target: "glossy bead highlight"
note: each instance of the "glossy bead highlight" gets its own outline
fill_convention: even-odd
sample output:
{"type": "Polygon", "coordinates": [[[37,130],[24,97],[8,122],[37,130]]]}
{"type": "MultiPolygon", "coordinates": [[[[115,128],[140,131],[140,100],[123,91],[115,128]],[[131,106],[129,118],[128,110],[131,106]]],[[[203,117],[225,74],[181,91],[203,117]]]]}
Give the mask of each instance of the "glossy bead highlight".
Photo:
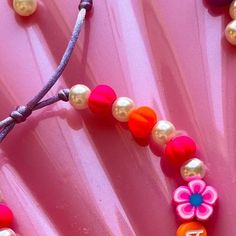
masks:
{"type": "Polygon", "coordinates": [[[11,226],[13,221],[13,214],[11,210],[4,204],[0,204],[0,228],[3,228],[11,226]]]}
{"type": "Polygon", "coordinates": [[[88,100],[88,105],[91,111],[96,114],[100,116],[110,116],[112,113],[112,106],[117,97],[115,92],[110,86],[104,85],[98,85],[91,93],[88,100]]]}
{"type": "Polygon", "coordinates": [[[188,222],[181,225],[180,226],[177,231],[176,236],[185,236],[190,234],[187,233],[192,232],[192,234],[189,235],[197,236],[207,236],[207,232],[205,228],[201,223],[193,221],[194,222],[188,222]]]}
{"type": "Polygon", "coordinates": [[[157,122],[157,118],[156,114],[154,110],[148,107],[140,107],[136,109],[135,109],[131,112],[129,116],[128,125],[129,129],[134,137],[139,138],[145,139],[148,138],[151,133],[152,129],[156,123],[157,122]]]}
{"type": "Polygon", "coordinates": [[[16,234],[12,229],[8,228],[4,228],[0,230],[0,236],[18,236],[16,234]]]}
{"type": "Polygon", "coordinates": [[[33,14],[36,11],[37,7],[37,0],[13,0],[13,7],[16,13],[22,16],[29,16],[33,14]]]}
{"type": "Polygon", "coordinates": [[[155,142],[160,145],[164,145],[165,144],[172,138],[175,133],[176,130],[173,124],[170,122],[166,120],[161,120],[157,122],[157,124],[153,127],[152,132],[152,137],[154,141],[155,142]]]}
{"type": "Polygon", "coordinates": [[[84,109],[88,107],[88,99],[91,93],[91,91],[87,86],[80,84],[74,86],[70,89],[69,96],[69,101],[70,103],[74,108],[79,110],[84,109]]]}
{"type": "Polygon", "coordinates": [[[184,163],[186,161],[195,156],[196,152],[196,145],[195,143],[190,137],[186,136],[179,136],[172,138],[167,144],[165,149],[165,153],[164,155],[172,164],[176,165],[180,165],[184,163]]]}
{"type": "Polygon", "coordinates": [[[201,160],[197,158],[193,158],[184,163],[181,168],[181,175],[184,180],[189,181],[193,180],[194,179],[201,179],[205,177],[206,172],[206,168],[204,164],[201,160]]]}
{"type": "Polygon", "coordinates": [[[236,45],[236,20],[234,20],[230,22],[227,26],[225,30],[225,36],[229,43],[233,45],[236,45]]]}
{"type": "Polygon", "coordinates": [[[118,97],[113,104],[112,109],[112,113],[114,118],[121,122],[127,122],[129,117],[130,112],[131,112],[134,107],[134,103],[130,98],[126,97],[118,97]]]}

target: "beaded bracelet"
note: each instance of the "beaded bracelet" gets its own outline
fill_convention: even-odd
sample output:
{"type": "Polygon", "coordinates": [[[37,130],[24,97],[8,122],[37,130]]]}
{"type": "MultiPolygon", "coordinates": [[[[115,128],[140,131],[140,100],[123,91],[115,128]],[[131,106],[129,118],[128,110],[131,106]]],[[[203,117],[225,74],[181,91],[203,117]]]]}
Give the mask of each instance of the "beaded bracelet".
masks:
{"type": "Polygon", "coordinates": [[[187,223],[182,224],[177,231],[177,236],[189,236],[194,235],[203,236],[207,235],[206,228],[198,221],[207,221],[213,212],[213,207],[216,202],[218,195],[216,191],[213,187],[209,186],[202,180],[205,176],[206,168],[203,162],[197,158],[194,158],[196,154],[196,143],[188,136],[182,135],[177,131],[172,123],[166,120],[161,120],[157,121],[157,117],[155,111],[149,107],[144,106],[140,107],[135,107],[134,102],[128,97],[117,97],[116,93],[110,86],[104,85],[97,85],[92,91],[85,85],[79,84],[71,87],[69,94],[69,102],[75,109],[80,110],[88,108],[99,117],[106,118],[113,116],[118,122],[127,122],[131,134],[137,139],[148,140],[150,135],[156,145],[164,147],[164,156],[170,164],[180,168],[183,179],[188,182],[187,186],[182,186],[176,189],[173,195],[173,199],[176,206],[176,211],[181,221],[186,221],[187,223]],[[195,219],[199,220],[197,221],[190,221],[195,219]]]}
{"type": "MultiPolygon", "coordinates": [[[[181,176],[188,183],[184,186],[180,186],[174,191],[173,198],[177,214],[182,223],[177,230],[176,236],[206,236],[207,232],[204,226],[204,222],[210,218],[213,213],[213,208],[218,198],[218,194],[214,188],[207,185],[203,179],[206,173],[206,165],[198,158],[196,158],[196,152],[197,148],[193,139],[177,130],[171,122],[166,120],[158,120],[156,113],[153,109],[147,106],[136,107],[133,101],[127,97],[117,97],[116,93],[110,86],[102,84],[97,86],[91,90],[86,85],[78,84],[69,89],[63,89],[54,97],[41,101],[45,95],[53,86],[60,77],[68,62],[79,35],[80,30],[87,11],[91,10],[92,6],[92,0],[82,0],[79,6],[80,12],[70,41],[60,64],[52,77],[43,89],[25,106],[20,106],[14,111],[7,118],[0,122],[0,140],[1,142],[14,127],[18,123],[24,122],[29,115],[35,110],[40,109],[61,100],[66,102],[69,101],[72,106],[77,110],[89,109],[92,113],[103,119],[114,118],[119,122],[127,123],[129,131],[136,140],[142,140],[148,143],[152,142],[156,148],[163,150],[163,157],[173,166],[180,169],[181,176]]],[[[12,222],[12,217],[8,208],[1,209],[0,204],[0,227],[9,227],[12,222]]],[[[29,8],[21,8],[16,4],[23,1],[18,0],[14,0],[14,8],[19,15],[26,16],[31,14],[37,9],[35,4],[29,8]]],[[[35,0],[29,1],[35,3],[35,0]]]]}

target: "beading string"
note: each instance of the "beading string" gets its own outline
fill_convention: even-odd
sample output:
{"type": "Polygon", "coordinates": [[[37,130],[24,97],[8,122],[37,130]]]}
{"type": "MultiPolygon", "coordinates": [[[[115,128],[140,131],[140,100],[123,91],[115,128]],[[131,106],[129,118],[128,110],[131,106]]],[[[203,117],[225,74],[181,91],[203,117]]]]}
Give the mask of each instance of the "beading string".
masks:
{"type": "Polygon", "coordinates": [[[6,118],[0,122],[0,144],[8,134],[15,126],[16,124],[24,122],[32,113],[34,111],[55,103],[59,101],[68,101],[69,89],[63,89],[58,92],[58,94],[48,99],[41,101],[45,96],[52,88],[58,80],[62,74],[66,67],[71,57],[73,51],[75,47],[81,31],[87,11],[91,10],[93,4],[92,0],[81,0],[79,7],[79,11],[78,15],[72,34],[71,38],[69,42],[62,58],[58,66],[53,74],[47,83],[38,94],[25,105],[16,107],[15,111],[14,111],[6,118]]]}

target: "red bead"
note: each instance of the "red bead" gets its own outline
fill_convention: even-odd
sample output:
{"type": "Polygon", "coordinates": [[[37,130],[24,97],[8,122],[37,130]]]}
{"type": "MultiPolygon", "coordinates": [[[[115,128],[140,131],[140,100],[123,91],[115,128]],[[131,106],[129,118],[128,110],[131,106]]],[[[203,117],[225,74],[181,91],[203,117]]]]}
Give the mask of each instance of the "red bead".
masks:
{"type": "Polygon", "coordinates": [[[189,137],[187,136],[177,136],[169,141],[166,146],[165,151],[165,156],[172,164],[179,165],[183,164],[184,162],[193,157],[196,153],[196,146],[195,142],[189,137]]]}
{"type": "Polygon", "coordinates": [[[148,107],[140,107],[136,109],[135,109],[131,112],[129,116],[128,125],[129,129],[134,137],[136,138],[143,139],[147,139],[149,136],[151,132],[153,127],[156,123],[157,121],[157,117],[155,113],[155,111],[148,107]]]}
{"type": "Polygon", "coordinates": [[[2,204],[0,204],[0,228],[3,228],[11,226],[13,221],[13,214],[11,210],[6,205],[2,204]]]}
{"type": "Polygon", "coordinates": [[[112,114],[112,105],[114,101],[115,101],[117,97],[116,94],[112,88],[106,85],[98,85],[91,93],[88,100],[88,105],[91,111],[101,116],[108,116],[112,114]]]}

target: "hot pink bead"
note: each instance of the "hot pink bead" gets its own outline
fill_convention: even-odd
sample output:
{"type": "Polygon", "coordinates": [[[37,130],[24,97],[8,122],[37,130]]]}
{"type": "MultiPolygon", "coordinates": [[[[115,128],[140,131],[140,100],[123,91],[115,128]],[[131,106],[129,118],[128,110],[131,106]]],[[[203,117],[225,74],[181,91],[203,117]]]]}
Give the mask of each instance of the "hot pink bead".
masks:
{"type": "Polygon", "coordinates": [[[190,137],[186,136],[177,136],[172,139],[167,143],[164,156],[172,163],[176,165],[180,165],[182,164],[189,159],[194,157],[196,153],[196,145],[195,143],[190,137]]]}
{"type": "Polygon", "coordinates": [[[117,97],[116,94],[112,88],[106,85],[98,85],[91,93],[88,100],[88,105],[91,111],[101,116],[107,116],[112,114],[112,105],[114,101],[115,101],[117,97]]]}
{"type": "Polygon", "coordinates": [[[0,204],[0,228],[6,228],[12,225],[13,219],[13,214],[11,210],[6,205],[2,204],[0,204]]]}

